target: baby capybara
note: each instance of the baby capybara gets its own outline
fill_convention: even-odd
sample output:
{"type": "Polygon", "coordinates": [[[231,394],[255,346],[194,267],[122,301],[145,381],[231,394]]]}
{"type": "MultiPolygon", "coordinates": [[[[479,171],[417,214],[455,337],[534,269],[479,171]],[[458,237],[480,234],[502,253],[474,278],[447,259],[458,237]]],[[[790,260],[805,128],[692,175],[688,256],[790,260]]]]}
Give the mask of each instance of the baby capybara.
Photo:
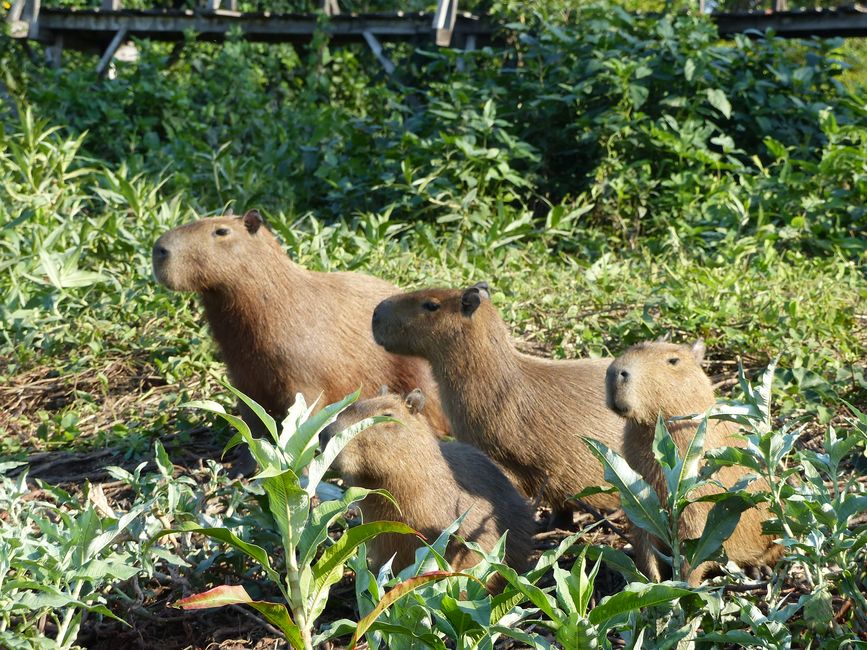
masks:
{"type": "MultiPolygon", "coordinates": [[[[663,342],[641,343],[630,348],[613,362],[607,372],[607,397],[610,408],[627,419],[623,446],[625,459],[656,491],[663,503],[667,497],[666,481],[652,449],[657,419],[660,414],[665,418],[703,414],[716,403],[711,381],[700,367],[706,345],[700,340],[690,346],[663,342]]],[[[769,516],[766,507],[744,510],[734,534],[722,545],[728,558],[740,565],[752,567],[775,562],[783,554],[783,547],[772,543],[772,538],[762,534],[761,523],[769,516]]],[[[633,532],[637,567],[653,580],[661,580],[661,564],[652,546],[662,547],[659,540],[637,527],[633,532]]],[[[680,536],[685,539],[701,537],[712,503],[690,503],[680,519],[680,536]]],[[[706,449],[724,446],[744,447],[744,441],[733,436],[739,431],[735,424],[711,419],[708,423],[704,443],[706,449]]],[[[692,420],[674,420],[667,426],[682,457],[700,422],[692,420]]],[[[733,466],[720,469],[715,477],[729,489],[750,470],[733,466]]],[[[705,572],[715,563],[704,562],[695,567],[683,566],[690,585],[699,585],[705,572]]],[[[708,486],[693,491],[692,497],[721,492],[718,487],[708,486]]],[[[764,481],[756,480],[751,489],[768,489],[764,481]]]]}
{"type": "MultiPolygon", "coordinates": [[[[502,318],[490,300],[487,284],[481,283],[467,289],[428,289],[394,296],[378,304],[371,323],[375,340],[390,352],[423,357],[429,361],[440,390],[441,402],[458,440],[478,447],[514,477],[525,495],[533,499],[541,495],[555,509],[561,509],[568,499],[586,487],[604,484],[601,464],[591,453],[580,436],[593,436],[617,451],[621,449],[624,420],[605,407],[605,372],[611,359],[564,360],[554,361],[519,353],[502,318]]],[[[585,500],[598,507],[614,508],[619,501],[611,494],[595,494],[585,500]]]]}
{"type": "MultiPolygon", "coordinates": [[[[507,529],[505,562],[519,572],[524,572],[530,552],[534,521],[528,505],[496,465],[476,448],[459,443],[439,441],[427,422],[419,414],[424,403],[424,395],[415,389],[404,398],[396,395],[384,395],[357,402],[346,409],[323,433],[323,443],[339,431],[364,419],[379,415],[392,417],[399,421],[375,424],[357,435],[338,455],[332,466],[349,486],[386,489],[397,501],[400,511],[389,500],[377,495],[368,496],[360,505],[365,521],[391,520],[403,522],[421,533],[430,542],[463,513],[469,511],[456,534],[490,550],[507,529]]],[[[394,569],[398,571],[413,563],[415,550],[422,544],[415,536],[386,534],[377,537],[368,545],[370,562],[378,568],[395,554],[394,569]]],[[[481,558],[465,547],[451,540],[445,557],[456,570],[475,565],[481,558]]]]}
{"type": "MultiPolygon", "coordinates": [[[[167,231],[153,246],[153,265],[156,278],[171,290],[196,292],[200,295],[210,327],[225,362],[233,385],[263,406],[279,422],[299,392],[310,402],[323,393],[320,406],[338,401],[361,386],[367,395],[373,395],[383,383],[396,392],[406,392],[418,386],[435,395],[437,390],[425,361],[386,353],[373,342],[368,323],[374,307],[382,298],[395,292],[395,285],[367,275],[348,272],[321,273],[309,271],[291,261],[255,209],[242,216],[207,218],[167,231]]],[[[436,399],[427,410],[427,417],[439,432],[449,430],[436,399]]],[[[245,420],[258,429],[258,421],[240,404],[245,420]]]]}

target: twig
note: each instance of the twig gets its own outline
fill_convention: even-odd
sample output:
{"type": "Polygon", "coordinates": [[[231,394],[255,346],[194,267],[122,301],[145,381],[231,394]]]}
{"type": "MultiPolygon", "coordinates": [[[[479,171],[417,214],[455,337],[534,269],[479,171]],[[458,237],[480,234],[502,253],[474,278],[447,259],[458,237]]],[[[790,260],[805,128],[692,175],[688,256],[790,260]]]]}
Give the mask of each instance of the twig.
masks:
{"type": "Polygon", "coordinates": [[[851,598],[848,598],[844,603],[839,611],[834,618],[837,623],[842,623],[843,619],[850,609],[852,608],[853,602],[851,598]]]}
{"type": "Polygon", "coordinates": [[[754,591],[758,591],[766,588],[769,583],[767,580],[762,582],[747,584],[726,584],[723,588],[725,593],[738,593],[754,591]]]}
{"type": "MultiPolygon", "coordinates": [[[[618,526],[609,520],[608,516],[602,514],[599,510],[580,500],[576,501],[576,503],[587,512],[597,519],[602,521],[603,523],[609,530],[628,542],[632,541],[622,530],[619,526],[618,526]]],[[[621,513],[620,509],[613,514],[621,513]]]]}
{"type": "Polygon", "coordinates": [[[267,630],[270,633],[282,637],[282,633],[271,625],[240,605],[233,604],[229,606],[234,610],[256,622],[267,630]]]}

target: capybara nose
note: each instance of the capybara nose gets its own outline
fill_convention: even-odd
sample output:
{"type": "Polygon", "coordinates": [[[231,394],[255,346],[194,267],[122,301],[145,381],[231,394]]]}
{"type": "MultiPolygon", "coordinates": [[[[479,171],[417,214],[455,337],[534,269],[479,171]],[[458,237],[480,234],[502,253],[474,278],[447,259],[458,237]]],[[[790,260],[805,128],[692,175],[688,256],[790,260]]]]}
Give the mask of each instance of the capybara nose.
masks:
{"type": "Polygon", "coordinates": [[[627,382],[629,378],[629,372],[625,369],[620,371],[619,376],[622,382],[627,382]]]}

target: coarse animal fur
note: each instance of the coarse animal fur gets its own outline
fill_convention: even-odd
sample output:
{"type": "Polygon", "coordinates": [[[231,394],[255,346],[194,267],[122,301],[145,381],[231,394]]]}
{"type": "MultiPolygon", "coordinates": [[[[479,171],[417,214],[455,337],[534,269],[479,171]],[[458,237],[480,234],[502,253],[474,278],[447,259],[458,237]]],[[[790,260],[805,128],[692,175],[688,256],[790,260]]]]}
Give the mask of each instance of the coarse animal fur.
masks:
{"type": "MultiPolygon", "coordinates": [[[[421,356],[429,361],[440,388],[441,402],[457,439],[480,448],[515,478],[523,493],[531,498],[543,497],[555,510],[562,508],[567,500],[585,487],[604,484],[602,467],[581,438],[586,435],[600,440],[613,449],[621,450],[624,420],[606,408],[604,377],[611,359],[546,360],[517,352],[507,326],[490,300],[487,284],[481,283],[467,289],[429,289],[394,296],[378,304],[371,323],[375,340],[389,352],[421,356]]],[[[611,494],[597,494],[585,500],[596,507],[615,508],[619,500],[611,494]]]]}
{"type": "MultiPolygon", "coordinates": [[[[153,246],[153,265],[156,278],[171,290],[197,292],[233,385],[264,407],[274,418],[281,419],[299,392],[310,402],[323,393],[318,405],[333,403],[362,387],[364,395],[374,395],[383,383],[396,392],[406,392],[418,386],[435,396],[436,388],[426,361],[386,353],[374,343],[368,325],[373,308],[384,297],[396,291],[395,285],[367,275],[349,272],[322,273],[309,271],[291,261],[255,209],[242,216],[207,218],[167,231],[153,246]]],[[[426,412],[435,430],[445,432],[449,429],[435,398],[426,412]]],[[[241,404],[245,420],[260,432],[257,419],[241,404]]]]}
{"type": "MultiPolygon", "coordinates": [[[[526,569],[534,523],[529,507],[514,487],[490,459],[473,447],[457,442],[440,442],[419,413],[424,402],[422,392],[414,390],[404,398],[391,394],[359,401],[347,408],[323,433],[323,442],[348,426],[367,418],[379,415],[395,418],[398,422],[378,423],[359,433],[338,455],[332,466],[350,486],[385,489],[396,499],[400,510],[384,497],[372,494],[359,504],[366,521],[390,520],[401,521],[421,532],[430,543],[463,513],[468,512],[456,534],[490,550],[507,529],[505,562],[521,573],[526,569]]],[[[398,571],[412,563],[420,541],[412,535],[386,534],[376,537],[369,545],[369,557],[373,565],[380,566],[394,555],[394,569],[398,571]]],[[[463,569],[478,563],[478,555],[453,540],[448,546],[446,558],[455,569],[463,569]]]]}
{"type": "MultiPolygon", "coordinates": [[[[690,346],[663,342],[641,343],[630,348],[613,362],[607,372],[607,398],[610,408],[627,419],[624,444],[624,459],[656,490],[663,504],[667,496],[666,480],[652,450],[656,422],[660,414],[665,418],[703,414],[716,403],[711,381],[700,367],[706,345],[700,340],[690,346]]],[[[776,562],[783,552],[783,547],[772,543],[772,538],[761,533],[761,524],[768,516],[767,509],[760,506],[742,512],[737,528],[723,546],[727,557],[741,566],[753,567],[776,562]]],[[[662,578],[661,561],[653,551],[653,545],[662,548],[660,540],[637,527],[633,532],[637,567],[652,579],[658,581],[662,578]]],[[[702,534],[712,503],[691,503],[682,514],[679,533],[682,539],[698,538],[702,534]]],[[[744,447],[744,441],[736,437],[737,427],[731,423],[710,419],[704,439],[705,449],[725,446],[744,447]]],[[[699,422],[694,420],[674,420],[667,425],[681,456],[695,435],[699,422]]],[[[741,467],[724,467],[714,475],[728,489],[749,471],[741,467]]],[[[684,573],[691,585],[699,584],[707,570],[716,563],[704,562],[695,567],[684,566],[684,573]]],[[[709,486],[693,491],[692,497],[720,492],[719,488],[709,486]]],[[[749,488],[767,490],[765,482],[757,479],[749,488]]]]}

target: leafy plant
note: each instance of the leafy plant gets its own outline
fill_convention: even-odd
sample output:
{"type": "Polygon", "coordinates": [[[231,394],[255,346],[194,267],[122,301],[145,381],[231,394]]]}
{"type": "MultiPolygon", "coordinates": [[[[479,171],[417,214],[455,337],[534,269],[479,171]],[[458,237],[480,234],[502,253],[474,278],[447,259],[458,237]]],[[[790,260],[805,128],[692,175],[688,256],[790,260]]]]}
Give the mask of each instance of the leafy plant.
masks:
{"type": "MultiPolygon", "coordinates": [[[[343,577],[345,565],[361,544],[381,533],[419,534],[400,522],[367,522],[346,530],[336,542],[331,542],[327,530],[355,503],[372,494],[392,499],[386,491],[351,487],[337,500],[323,500],[314,507],[311,502],[326,471],[342,448],[356,435],[371,425],[392,419],[380,416],[366,419],[334,436],[320,454],[316,454],[320,432],[360,395],[360,390],[337,403],[326,406],[314,414],[315,404],[308,407],[302,395],[297,396],[278,432],[275,420],[249,397],[227,385],[229,389],[251,409],[264,425],[273,441],[255,438],[244,421],[228,413],[216,402],[203,401],[191,402],[188,406],[216,413],[238,430],[226,447],[226,451],[242,442],[247,444],[260,469],[256,476],[267,494],[269,510],[280,533],[285,572],[281,577],[264,548],[240,539],[230,529],[188,525],[164,531],[160,535],[183,532],[203,534],[243,552],[259,565],[270,583],[279,590],[286,604],[251,599],[243,585],[225,585],[179,600],[175,606],[187,609],[201,609],[243,603],[257,610],[283,633],[293,648],[311,648],[315,622],[326,606],[330,587],[343,577]],[[306,482],[301,478],[306,470],[306,482]]],[[[441,573],[404,587],[410,589],[425,582],[450,576],[448,572],[441,573]]]]}

